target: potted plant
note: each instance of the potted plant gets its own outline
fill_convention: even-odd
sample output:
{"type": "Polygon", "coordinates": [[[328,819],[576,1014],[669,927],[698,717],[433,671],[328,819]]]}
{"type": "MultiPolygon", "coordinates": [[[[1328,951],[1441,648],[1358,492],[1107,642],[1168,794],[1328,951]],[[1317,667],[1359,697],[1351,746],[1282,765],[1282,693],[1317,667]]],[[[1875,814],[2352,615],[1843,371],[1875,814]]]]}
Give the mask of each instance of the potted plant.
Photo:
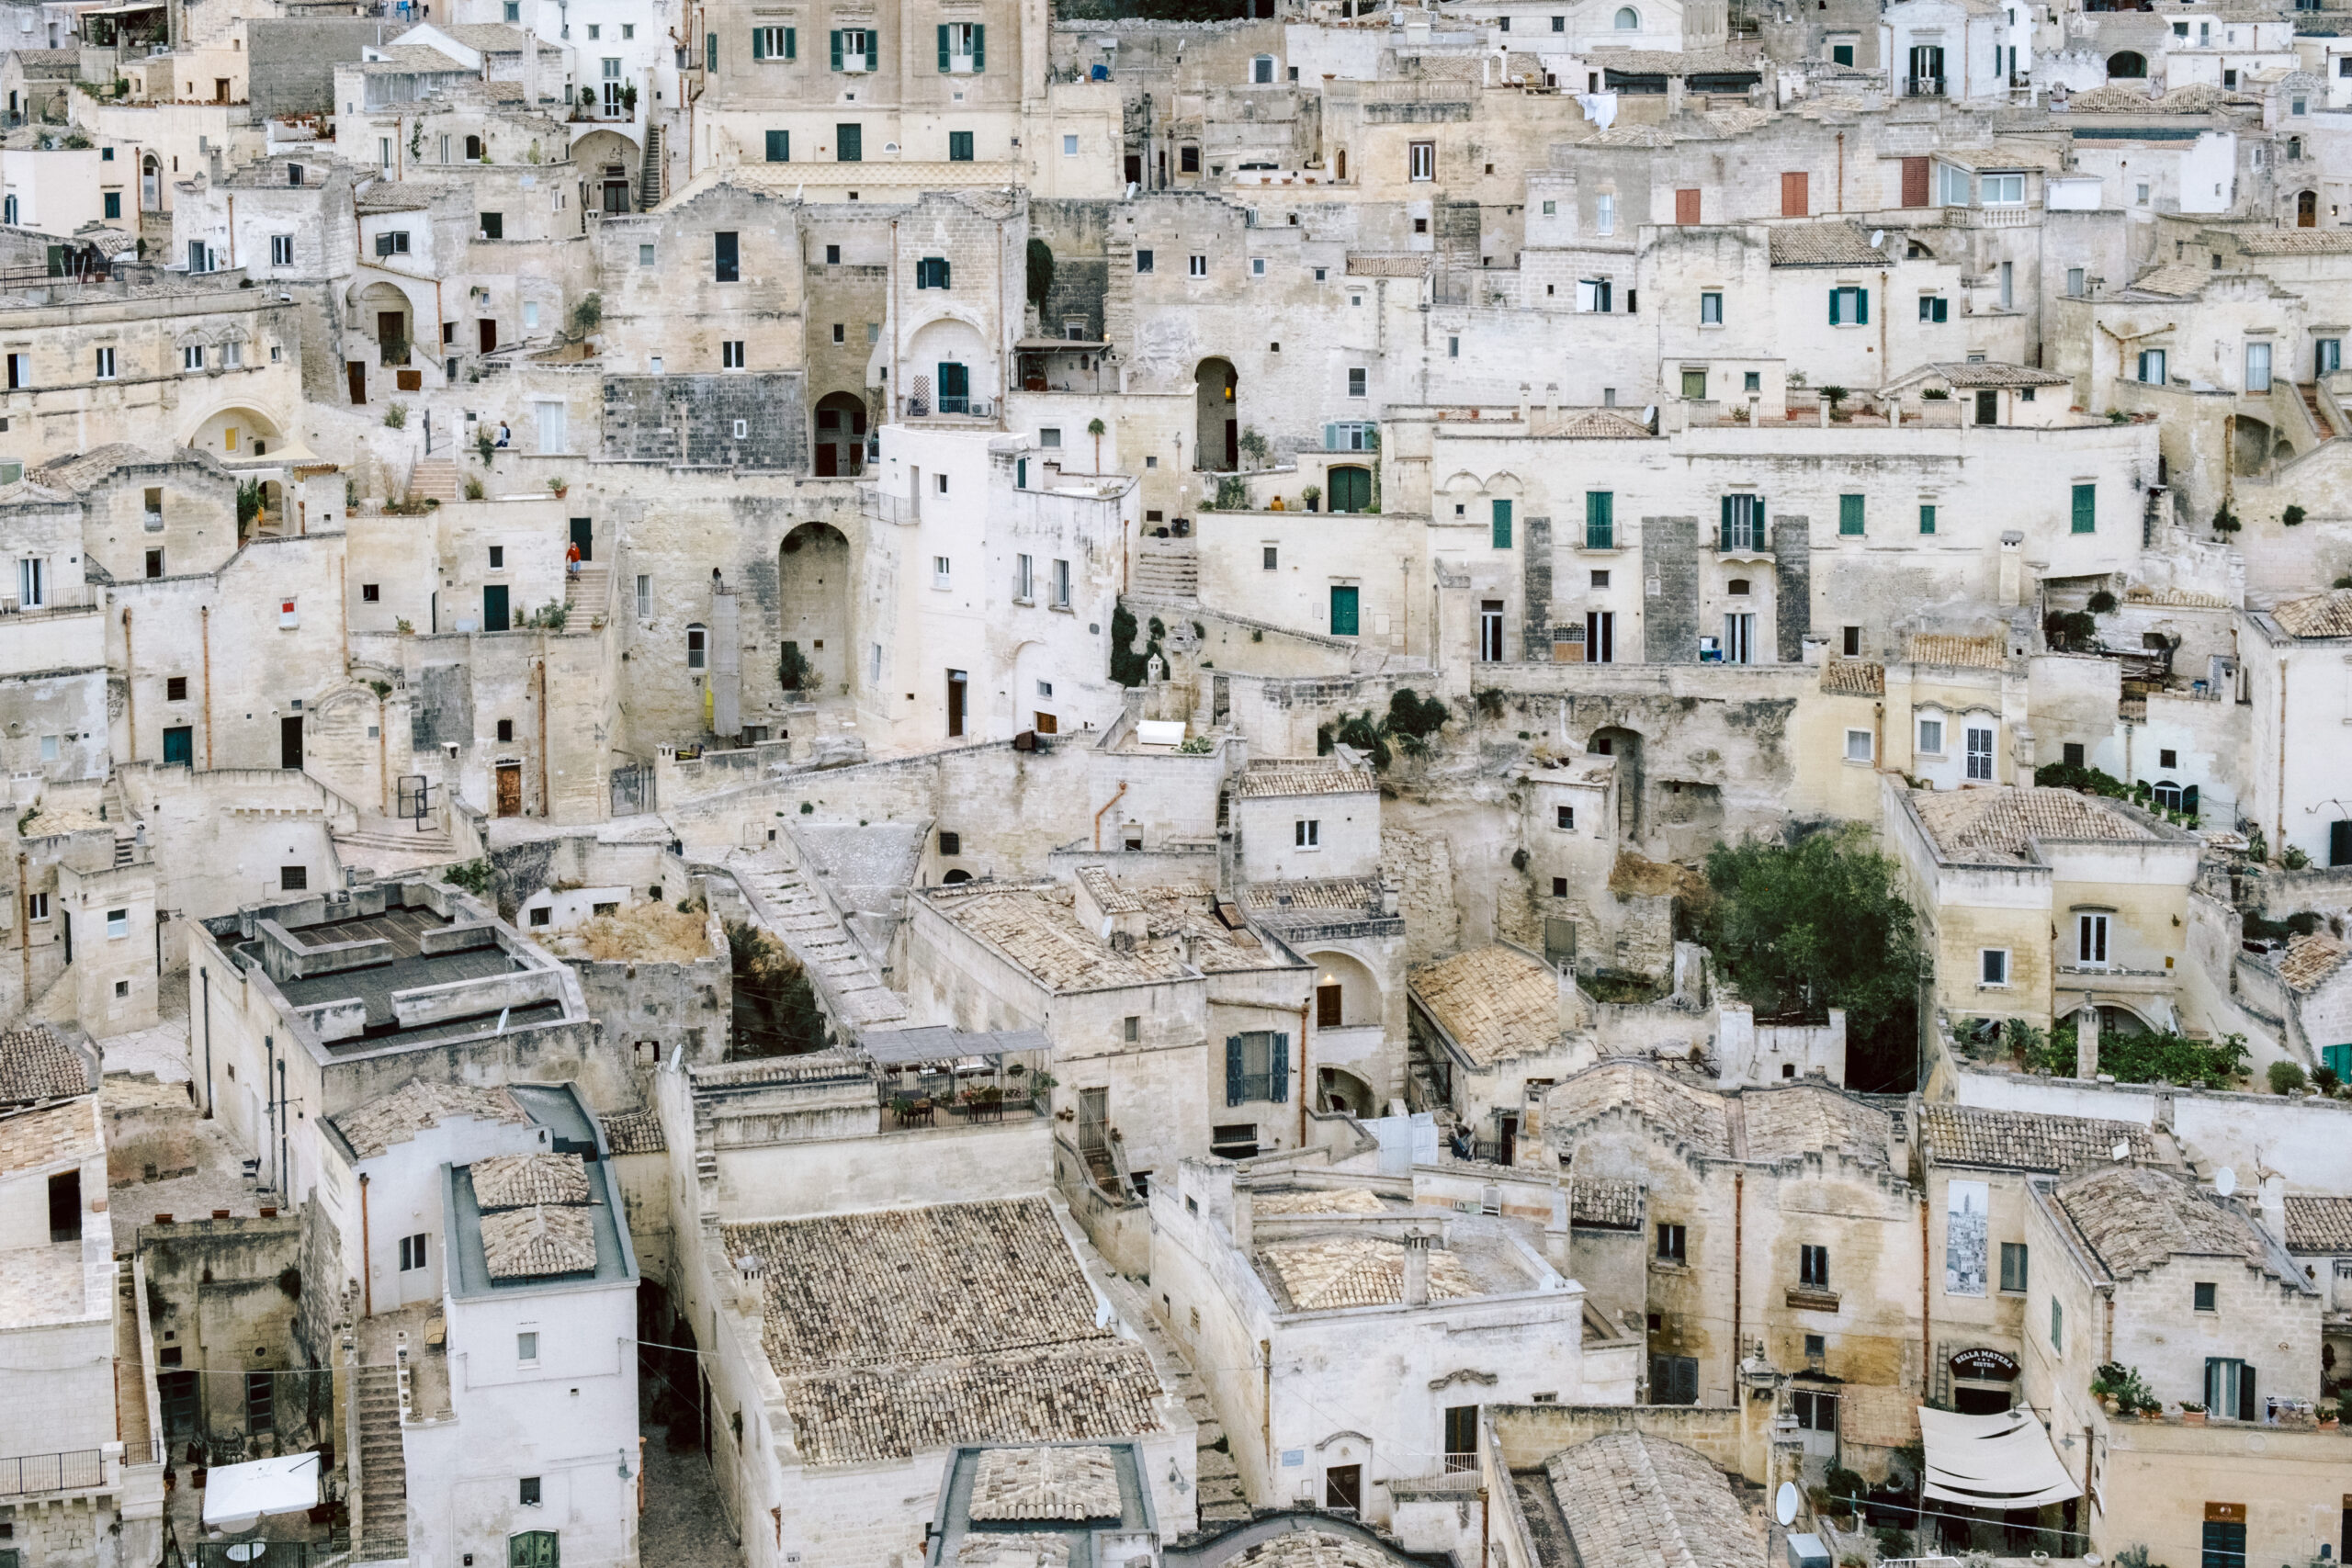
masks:
{"type": "Polygon", "coordinates": [[[2179,1406],[2185,1423],[2193,1426],[2206,1425],[2207,1415],[2205,1406],[2201,1403],[2183,1401],[2179,1406]]]}
{"type": "Polygon", "coordinates": [[[1311,484],[1303,487],[1301,494],[1306,512],[1315,513],[1319,512],[1319,502],[1323,492],[1319,486],[1311,484]]]}
{"type": "Polygon", "coordinates": [[[548,487],[555,498],[561,499],[568,495],[569,480],[561,477],[555,477],[548,480],[548,487]]]}

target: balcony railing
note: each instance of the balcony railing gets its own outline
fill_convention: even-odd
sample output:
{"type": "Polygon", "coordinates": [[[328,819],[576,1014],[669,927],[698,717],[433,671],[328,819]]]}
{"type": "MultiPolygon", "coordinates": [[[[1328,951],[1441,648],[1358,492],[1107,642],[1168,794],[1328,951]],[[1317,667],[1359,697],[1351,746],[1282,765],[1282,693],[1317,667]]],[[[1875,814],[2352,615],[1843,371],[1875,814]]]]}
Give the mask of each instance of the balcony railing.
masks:
{"type": "Polygon", "coordinates": [[[1939,76],[1910,76],[1904,79],[1905,96],[1915,97],[1944,96],[1945,78],[1939,76]]]}
{"type": "Polygon", "coordinates": [[[0,1460],[0,1497],[18,1497],[49,1493],[96,1489],[105,1485],[105,1457],[102,1449],[91,1449],[0,1460]]]}

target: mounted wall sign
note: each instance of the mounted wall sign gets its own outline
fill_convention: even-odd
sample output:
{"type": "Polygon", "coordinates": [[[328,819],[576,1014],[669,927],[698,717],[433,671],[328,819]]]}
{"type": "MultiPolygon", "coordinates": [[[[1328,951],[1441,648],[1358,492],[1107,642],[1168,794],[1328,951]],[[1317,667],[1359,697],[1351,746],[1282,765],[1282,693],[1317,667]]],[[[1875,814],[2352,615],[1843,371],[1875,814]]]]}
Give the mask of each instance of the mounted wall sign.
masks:
{"type": "Polygon", "coordinates": [[[2019,1375],[2020,1368],[2017,1360],[2004,1353],[1987,1348],[1972,1348],[1954,1353],[1949,1360],[1951,1373],[1956,1378],[2004,1381],[2013,1381],[2019,1375]]]}

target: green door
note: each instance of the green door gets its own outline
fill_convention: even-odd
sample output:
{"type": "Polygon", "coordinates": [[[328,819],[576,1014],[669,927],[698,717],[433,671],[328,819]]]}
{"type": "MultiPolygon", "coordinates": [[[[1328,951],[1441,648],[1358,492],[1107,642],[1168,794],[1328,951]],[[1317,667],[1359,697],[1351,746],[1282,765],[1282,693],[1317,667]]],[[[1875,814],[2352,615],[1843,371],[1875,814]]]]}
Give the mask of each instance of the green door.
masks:
{"type": "Polygon", "coordinates": [[[1333,586],[1330,591],[1330,629],[1332,636],[1359,636],[1359,588],[1352,586],[1333,586]]]}
{"type": "Polygon", "coordinates": [[[1369,469],[1357,467],[1343,467],[1330,468],[1328,473],[1330,508],[1333,513],[1361,513],[1369,510],[1371,503],[1371,475],[1369,469]]]}
{"type": "Polygon", "coordinates": [[[509,1568],[560,1568],[558,1533],[553,1531],[528,1531],[510,1537],[509,1568]]]}
{"type": "Polygon", "coordinates": [[[486,585],[483,589],[482,631],[491,632],[503,632],[509,629],[509,588],[503,585],[486,585]]]}
{"type": "Polygon", "coordinates": [[[965,413],[968,407],[968,368],[964,364],[943,362],[937,366],[938,412],[942,413],[965,413]]]}
{"type": "Polygon", "coordinates": [[[163,761],[165,766],[192,766],[192,726],[168,727],[163,732],[163,761]]]}

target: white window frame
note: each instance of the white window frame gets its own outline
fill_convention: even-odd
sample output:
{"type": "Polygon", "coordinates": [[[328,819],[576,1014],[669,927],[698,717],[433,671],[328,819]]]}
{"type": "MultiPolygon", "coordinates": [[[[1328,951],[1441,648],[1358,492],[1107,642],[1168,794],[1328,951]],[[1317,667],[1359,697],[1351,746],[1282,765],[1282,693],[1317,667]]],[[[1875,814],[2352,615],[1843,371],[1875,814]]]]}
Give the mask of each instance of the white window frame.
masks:
{"type": "Polygon", "coordinates": [[[2011,951],[2006,948],[1980,948],[1978,952],[1978,985],[1980,988],[2008,988],[2012,983],[2011,951]]]}
{"type": "Polygon", "coordinates": [[[2272,387],[2274,357],[2271,344],[2266,340],[2252,340],[2245,343],[2244,355],[2245,375],[2244,390],[2248,393],[2267,392],[2272,387]]]}
{"type": "Polygon", "coordinates": [[[2167,385],[2168,352],[2161,347],[2140,350],[2137,367],[2138,378],[2143,385],[2167,385]],[[2154,375],[2150,374],[2152,367],[2154,375]]]}
{"type": "Polygon", "coordinates": [[[1945,724],[1941,718],[1922,718],[1917,720],[1918,736],[1917,750],[1922,756],[1939,757],[1943,755],[1945,724]]]}
{"type": "Polygon", "coordinates": [[[933,556],[933,587],[937,590],[949,590],[952,586],[952,559],[946,556],[933,556]]]}
{"type": "Polygon", "coordinates": [[[1016,564],[1013,597],[1017,603],[1029,604],[1034,601],[1034,557],[1026,553],[1021,553],[1016,555],[1016,564]]]}
{"type": "Polygon", "coordinates": [[[130,913],[127,908],[105,910],[104,919],[106,935],[110,940],[126,939],[130,934],[130,913]]]}
{"type": "Polygon", "coordinates": [[[1972,782],[1992,782],[1996,773],[1995,756],[1996,742],[1996,731],[1988,726],[1968,722],[1963,728],[1965,777],[1972,782]]]}
{"type": "Polygon", "coordinates": [[[2110,912],[2082,910],[2075,913],[2075,959],[2077,967],[2088,970],[2105,970],[2112,967],[2112,924],[2110,912]]]}
{"type": "Polygon", "coordinates": [[[1434,141],[1418,141],[1408,143],[1408,180],[1414,182],[1434,181],[1437,146],[1434,141]]]}
{"type": "Polygon", "coordinates": [[[1052,576],[1050,581],[1052,596],[1049,605],[1053,608],[1066,610],[1071,607],[1071,569],[1069,559],[1057,558],[1052,560],[1052,576]]]}
{"type": "Polygon", "coordinates": [[[95,352],[95,378],[102,380],[118,378],[118,350],[110,345],[97,347],[95,352]]]}
{"type": "Polygon", "coordinates": [[[1294,848],[1305,852],[1319,851],[1319,818],[1296,818],[1294,824],[1294,848]]]}
{"type": "Polygon", "coordinates": [[[1853,764],[1868,765],[1874,761],[1874,738],[1871,729],[1850,728],[1845,730],[1844,761],[1853,764]]]}
{"type": "Polygon", "coordinates": [[[2021,172],[1985,173],[1979,176],[1978,185],[1980,196],[1979,205],[1985,208],[2003,207],[2020,207],[2026,204],[2026,175],[2021,172]]]}
{"type": "Polygon", "coordinates": [[[1193,254],[1188,256],[1188,276],[1193,278],[1206,278],[1208,271],[1206,255],[1202,254],[1193,254]]]}
{"type": "Polygon", "coordinates": [[[637,616],[641,619],[650,619],[652,613],[652,593],[650,574],[636,574],[635,582],[635,597],[637,616]]]}

